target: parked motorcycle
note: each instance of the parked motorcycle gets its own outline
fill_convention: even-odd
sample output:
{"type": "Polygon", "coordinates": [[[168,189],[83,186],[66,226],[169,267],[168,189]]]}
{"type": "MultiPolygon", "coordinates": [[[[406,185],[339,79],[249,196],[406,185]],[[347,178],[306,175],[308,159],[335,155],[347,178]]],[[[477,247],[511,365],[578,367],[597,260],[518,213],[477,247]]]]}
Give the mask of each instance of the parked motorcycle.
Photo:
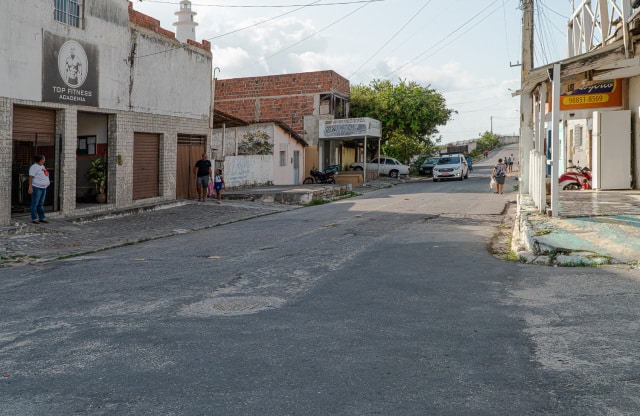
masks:
{"type": "Polygon", "coordinates": [[[310,177],[305,178],[303,182],[305,184],[335,184],[335,179],[334,177],[335,171],[330,171],[325,173],[318,170],[312,169],[310,171],[310,177]]]}
{"type": "Polygon", "coordinates": [[[575,165],[567,168],[567,171],[559,177],[559,185],[561,190],[577,190],[581,189],[585,190],[592,189],[591,183],[592,179],[591,170],[587,167],[582,167],[575,165]]]}

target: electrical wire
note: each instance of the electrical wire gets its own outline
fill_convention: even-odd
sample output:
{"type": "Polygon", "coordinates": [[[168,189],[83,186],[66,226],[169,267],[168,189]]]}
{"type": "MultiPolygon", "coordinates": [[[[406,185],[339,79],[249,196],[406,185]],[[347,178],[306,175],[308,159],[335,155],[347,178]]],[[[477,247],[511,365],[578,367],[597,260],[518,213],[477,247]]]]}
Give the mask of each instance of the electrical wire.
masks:
{"type": "MultiPolygon", "coordinates": [[[[319,2],[323,0],[315,0],[313,2],[295,9],[288,12],[283,13],[272,18],[260,21],[254,24],[247,26],[219,35],[212,37],[206,40],[212,40],[216,39],[236,33],[250,28],[278,19],[286,15],[294,13],[298,11],[307,7],[311,7],[317,5],[318,1],[319,2]]],[[[375,0],[373,1],[379,1],[375,0]]]]}
{"type": "MultiPolygon", "coordinates": [[[[537,25],[534,24],[534,31],[540,47],[540,51],[542,55],[543,60],[541,61],[546,64],[550,62],[547,52],[547,45],[542,26],[541,7],[538,7],[534,10],[537,17],[537,21],[541,24],[537,25]]],[[[542,4],[542,0],[539,0],[538,4],[542,4]]]]}
{"type": "Polygon", "coordinates": [[[473,29],[480,23],[481,23],[487,19],[492,15],[499,10],[501,6],[498,6],[496,9],[490,12],[476,23],[475,26],[473,26],[469,28],[465,31],[461,33],[457,36],[449,40],[449,42],[444,44],[434,51],[429,55],[423,58],[419,61],[417,62],[421,62],[428,57],[432,56],[438,52],[451,44],[468,32],[473,29]]]}
{"type": "Polygon", "coordinates": [[[369,62],[394,39],[423,11],[431,2],[433,0],[428,0],[404,25],[375,52],[362,64],[347,77],[350,78],[357,73],[369,62]]]}
{"type": "MultiPolygon", "coordinates": [[[[303,9],[314,5],[323,0],[314,0],[313,2],[309,3],[298,8],[278,15],[271,18],[260,21],[254,24],[237,29],[233,31],[229,32],[205,39],[209,41],[216,39],[254,27],[272,21],[276,20],[282,17],[296,12],[303,9]]],[[[182,49],[182,46],[179,46],[171,48],[165,50],[149,54],[137,56],[136,59],[152,56],[160,54],[179,49],[182,49]]],[[[378,0],[368,0],[371,1],[380,1],[378,0]]]]}
{"type": "Polygon", "coordinates": [[[507,57],[510,63],[512,62],[509,47],[509,36],[507,24],[507,20],[505,2],[507,0],[503,0],[503,16],[505,35],[505,43],[506,47],[507,57]]]}
{"type": "MultiPolygon", "coordinates": [[[[192,6],[203,7],[233,8],[279,8],[298,7],[302,6],[305,7],[309,7],[309,5],[300,4],[280,5],[235,5],[213,4],[200,4],[192,3],[192,6]]],[[[355,0],[353,1],[337,2],[318,4],[312,6],[325,6],[346,5],[362,3],[372,2],[382,2],[387,0],[355,0]]],[[[178,5],[181,3],[178,1],[154,0],[138,0],[141,2],[152,3],[169,4],[173,4],[178,5]]]]}
{"type": "Polygon", "coordinates": [[[351,12],[345,15],[334,21],[328,25],[306,37],[297,42],[294,43],[268,56],[264,57],[257,61],[258,63],[264,61],[273,57],[300,44],[309,39],[329,28],[340,22],[350,16],[359,11],[371,3],[378,0],[370,0],[351,12]]]}
{"type": "Polygon", "coordinates": [[[399,67],[388,73],[383,76],[384,79],[393,74],[417,60],[421,58],[430,51],[437,46],[445,41],[449,40],[450,36],[454,34],[459,31],[479,17],[483,13],[495,4],[499,0],[494,0],[493,2],[459,26],[426,50],[422,52],[416,56],[399,67]]]}

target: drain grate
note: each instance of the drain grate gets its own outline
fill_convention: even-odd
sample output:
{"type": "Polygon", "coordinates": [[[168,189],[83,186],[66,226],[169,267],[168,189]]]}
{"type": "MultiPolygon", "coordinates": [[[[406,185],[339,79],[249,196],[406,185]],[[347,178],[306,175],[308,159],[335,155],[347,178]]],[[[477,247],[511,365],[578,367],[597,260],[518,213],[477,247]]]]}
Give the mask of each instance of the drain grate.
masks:
{"type": "Polygon", "coordinates": [[[256,313],[268,309],[273,309],[281,306],[285,302],[281,299],[272,297],[265,297],[252,296],[248,297],[237,297],[215,298],[209,299],[190,305],[183,310],[183,315],[206,316],[225,316],[249,314],[256,313]]]}

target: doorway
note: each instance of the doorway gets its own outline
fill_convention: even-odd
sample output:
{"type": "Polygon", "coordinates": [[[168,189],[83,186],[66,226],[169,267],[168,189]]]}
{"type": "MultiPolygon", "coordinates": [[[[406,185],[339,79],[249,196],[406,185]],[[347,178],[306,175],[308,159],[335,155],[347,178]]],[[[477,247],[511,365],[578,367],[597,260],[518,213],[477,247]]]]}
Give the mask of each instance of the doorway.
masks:
{"type": "Polygon", "coordinates": [[[296,150],[294,151],[293,152],[293,163],[294,185],[299,185],[300,183],[300,151],[296,150]]]}
{"type": "Polygon", "coordinates": [[[176,199],[195,199],[197,196],[197,191],[195,181],[193,178],[193,168],[197,161],[201,159],[203,153],[206,153],[206,136],[195,135],[186,135],[178,134],[177,143],[176,199]]]}
{"type": "Polygon", "coordinates": [[[48,212],[59,210],[58,186],[59,182],[57,175],[59,159],[58,155],[61,141],[60,135],[55,135],[55,110],[44,109],[32,107],[14,106],[13,112],[12,147],[11,201],[11,208],[12,214],[29,213],[31,200],[28,192],[28,172],[33,160],[34,155],[39,154],[44,155],[45,161],[51,183],[47,191],[44,207],[48,212]]]}
{"type": "Polygon", "coordinates": [[[134,133],[134,145],[133,164],[136,173],[132,188],[132,199],[136,200],[150,198],[159,196],[159,162],[160,138],[158,134],[142,133],[134,133]]]}

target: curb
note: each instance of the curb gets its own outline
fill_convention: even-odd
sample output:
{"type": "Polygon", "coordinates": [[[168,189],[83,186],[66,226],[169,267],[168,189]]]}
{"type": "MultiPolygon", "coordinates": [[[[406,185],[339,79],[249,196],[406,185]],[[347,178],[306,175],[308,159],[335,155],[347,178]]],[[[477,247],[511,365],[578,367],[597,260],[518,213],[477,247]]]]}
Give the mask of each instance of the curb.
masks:
{"type": "Polygon", "coordinates": [[[516,215],[512,237],[512,250],[516,255],[519,261],[523,263],[561,267],[597,267],[607,265],[623,265],[634,266],[634,262],[623,260],[602,252],[599,248],[583,241],[584,248],[572,248],[562,244],[563,238],[569,236],[579,241],[579,238],[552,225],[547,217],[537,212],[522,206],[520,196],[518,200],[519,211],[516,215]]]}

